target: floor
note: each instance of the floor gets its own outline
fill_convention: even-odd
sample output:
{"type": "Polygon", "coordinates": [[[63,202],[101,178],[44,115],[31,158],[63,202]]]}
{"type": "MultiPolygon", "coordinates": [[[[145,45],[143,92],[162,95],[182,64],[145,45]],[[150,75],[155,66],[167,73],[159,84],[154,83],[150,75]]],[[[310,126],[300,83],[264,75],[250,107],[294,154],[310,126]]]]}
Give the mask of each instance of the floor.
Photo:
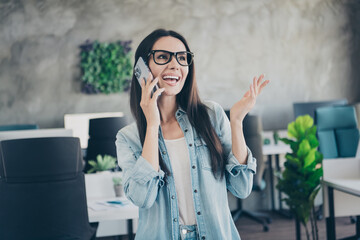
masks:
{"type": "MultiPolygon", "coordinates": [[[[275,213],[270,213],[272,218],[272,222],[269,226],[269,232],[263,232],[261,225],[245,217],[241,217],[236,223],[236,225],[242,239],[243,240],[265,240],[263,239],[272,240],[295,240],[295,223],[294,219],[289,219],[279,215],[275,213]]],[[[342,217],[340,218],[336,218],[336,233],[337,239],[347,237],[355,234],[355,224],[350,224],[350,217],[342,217]]],[[[322,240],[326,239],[326,233],[325,220],[320,220],[322,221],[318,221],[319,235],[319,239],[322,240]]],[[[129,238],[125,237],[121,237],[117,238],[111,237],[107,237],[105,238],[97,238],[97,240],[113,240],[117,239],[126,240],[129,238]]],[[[302,240],[306,239],[305,231],[302,226],[302,240]]]]}

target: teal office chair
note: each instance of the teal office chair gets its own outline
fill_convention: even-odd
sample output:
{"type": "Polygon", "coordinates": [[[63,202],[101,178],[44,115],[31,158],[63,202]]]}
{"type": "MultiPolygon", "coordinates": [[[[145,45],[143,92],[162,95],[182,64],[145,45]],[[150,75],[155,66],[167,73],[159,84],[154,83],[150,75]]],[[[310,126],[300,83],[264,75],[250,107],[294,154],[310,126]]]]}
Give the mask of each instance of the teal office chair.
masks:
{"type": "Polygon", "coordinates": [[[331,107],[324,107],[316,109],[316,122],[318,134],[319,144],[319,150],[323,155],[325,160],[333,158],[355,157],[358,145],[359,139],[359,130],[357,127],[357,122],[355,108],[352,106],[335,106],[331,107]]]}
{"type": "MultiPolygon", "coordinates": [[[[316,109],[315,114],[319,144],[319,151],[324,155],[324,160],[338,158],[354,157],[356,156],[359,140],[359,130],[357,127],[357,119],[354,106],[334,106],[330,107],[324,107],[316,109]]],[[[350,217],[352,223],[356,222],[356,217],[350,217]]]]}
{"type": "Polygon", "coordinates": [[[297,102],[293,103],[294,117],[295,120],[298,116],[309,114],[313,119],[315,116],[315,111],[317,108],[331,106],[343,106],[348,104],[348,103],[347,99],[339,99],[335,100],[324,101],[308,102],[297,102]]]}
{"type": "Polygon", "coordinates": [[[37,129],[39,128],[37,124],[17,124],[13,125],[4,125],[0,126],[0,131],[6,131],[23,130],[28,130],[37,129]]]}

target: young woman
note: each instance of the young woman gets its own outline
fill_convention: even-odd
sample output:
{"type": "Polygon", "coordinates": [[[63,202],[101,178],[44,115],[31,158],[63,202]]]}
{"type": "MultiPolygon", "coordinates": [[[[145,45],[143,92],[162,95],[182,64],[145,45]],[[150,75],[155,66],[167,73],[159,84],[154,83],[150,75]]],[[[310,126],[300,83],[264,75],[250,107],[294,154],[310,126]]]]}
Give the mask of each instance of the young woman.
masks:
{"type": "Polygon", "coordinates": [[[143,80],[141,86],[133,75],[130,96],[131,109],[136,122],[120,130],[117,136],[116,146],[119,164],[124,172],[124,188],[126,195],[135,205],[139,206],[139,222],[136,238],[141,240],[198,239],[231,240],[240,238],[229,209],[227,195],[227,190],[237,197],[245,198],[251,193],[253,176],[256,169],[256,162],[246,145],[241,124],[245,116],[255,104],[257,96],[269,81],[263,81],[263,75],[254,78],[249,90],[245,94],[230,110],[230,123],[221,106],[213,102],[202,102],[199,97],[196,83],[193,56],[185,39],[177,32],[158,29],[146,37],[140,44],[135,54],[135,61],[142,57],[147,63],[151,71],[147,80],[143,80]],[[156,83],[159,87],[153,94],[152,92],[156,83]]]}

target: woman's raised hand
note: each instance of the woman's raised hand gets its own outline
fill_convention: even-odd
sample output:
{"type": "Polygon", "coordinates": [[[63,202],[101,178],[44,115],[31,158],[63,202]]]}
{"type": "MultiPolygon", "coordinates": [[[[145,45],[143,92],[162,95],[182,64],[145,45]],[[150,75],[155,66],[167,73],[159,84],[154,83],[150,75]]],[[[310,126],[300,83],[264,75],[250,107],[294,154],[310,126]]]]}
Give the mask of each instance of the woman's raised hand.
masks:
{"type": "Polygon", "coordinates": [[[253,83],[250,86],[250,88],[239,101],[234,104],[230,111],[230,120],[233,122],[242,122],[248,112],[252,109],[256,102],[257,97],[261,92],[264,87],[269,83],[269,80],[267,80],[263,81],[264,75],[264,73],[257,78],[256,75],[253,79],[253,83]]]}
{"type": "Polygon", "coordinates": [[[160,123],[160,115],[159,110],[157,104],[157,100],[161,93],[166,89],[162,88],[157,89],[152,95],[152,90],[153,90],[158,81],[158,78],[153,79],[153,77],[151,73],[149,73],[146,83],[144,79],[141,80],[141,84],[142,92],[140,104],[141,107],[145,116],[147,122],[147,126],[159,127],[160,123]]]}

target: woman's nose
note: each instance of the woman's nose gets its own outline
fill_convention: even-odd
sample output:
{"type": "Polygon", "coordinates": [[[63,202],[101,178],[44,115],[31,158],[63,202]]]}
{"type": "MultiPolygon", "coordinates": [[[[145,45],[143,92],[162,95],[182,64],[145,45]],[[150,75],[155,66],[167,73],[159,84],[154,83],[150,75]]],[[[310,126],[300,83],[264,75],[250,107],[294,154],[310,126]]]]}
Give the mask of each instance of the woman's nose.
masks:
{"type": "Polygon", "coordinates": [[[168,64],[168,67],[171,69],[178,69],[180,68],[180,64],[177,62],[175,55],[173,55],[171,60],[168,64]]]}

